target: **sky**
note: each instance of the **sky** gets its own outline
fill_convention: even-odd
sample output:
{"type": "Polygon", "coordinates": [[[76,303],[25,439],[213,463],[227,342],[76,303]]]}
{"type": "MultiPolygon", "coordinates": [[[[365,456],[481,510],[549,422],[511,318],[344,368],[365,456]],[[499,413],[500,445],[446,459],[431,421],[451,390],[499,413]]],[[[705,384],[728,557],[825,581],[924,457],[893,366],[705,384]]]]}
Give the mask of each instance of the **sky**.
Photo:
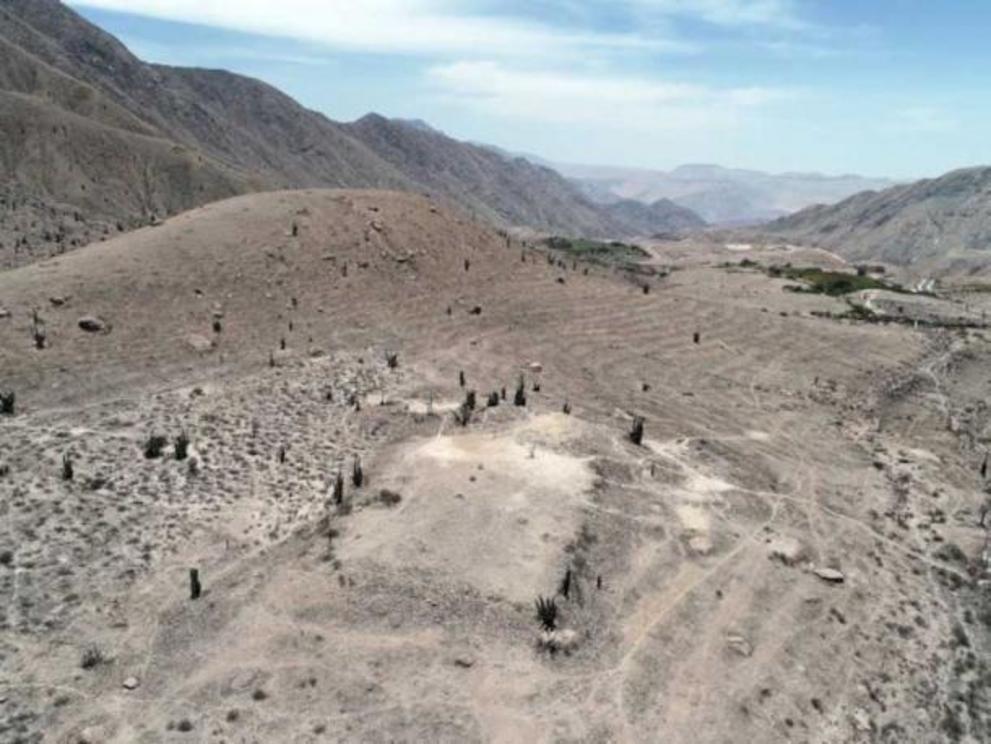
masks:
{"type": "Polygon", "coordinates": [[[166,64],[227,69],[262,79],[336,120],[353,120],[371,111],[394,117],[421,119],[452,136],[563,162],[668,169],[684,163],[709,163],[771,171],[816,171],[909,179],[937,175],[957,167],[991,163],[991,96],[989,90],[991,3],[987,0],[79,0],[69,5],[120,39],[142,59],[166,64]]]}

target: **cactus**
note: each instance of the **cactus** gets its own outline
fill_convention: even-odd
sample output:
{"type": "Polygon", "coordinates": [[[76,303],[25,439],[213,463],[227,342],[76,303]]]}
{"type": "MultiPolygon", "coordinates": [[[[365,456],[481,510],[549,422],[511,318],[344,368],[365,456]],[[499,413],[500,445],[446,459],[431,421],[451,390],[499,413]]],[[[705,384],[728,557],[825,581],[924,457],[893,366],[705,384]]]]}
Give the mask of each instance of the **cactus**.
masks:
{"type": "Polygon", "coordinates": [[[354,459],[352,471],[352,481],[355,488],[361,488],[364,482],[364,476],[360,458],[357,454],[354,459]]]}
{"type": "Polygon", "coordinates": [[[188,458],[188,451],[190,443],[190,439],[185,431],[181,431],[179,435],[176,437],[174,445],[174,456],[177,461],[182,461],[188,458]]]}
{"type": "Polygon", "coordinates": [[[643,438],[645,419],[641,416],[635,416],[633,420],[632,427],[629,436],[630,440],[636,445],[641,446],[643,438]]]}
{"type": "Polygon", "coordinates": [[[470,423],[472,411],[472,408],[468,406],[467,401],[464,401],[453,413],[455,419],[460,426],[465,427],[470,423]]]}
{"type": "Polygon", "coordinates": [[[190,592],[190,599],[194,601],[200,598],[202,592],[202,588],[199,576],[199,570],[194,568],[189,570],[190,592]]]}
{"type": "Polygon", "coordinates": [[[514,397],[514,405],[520,407],[525,407],[527,402],[525,387],[525,381],[522,373],[519,377],[516,390],[514,397]]]}
{"type": "Polygon", "coordinates": [[[143,451],[146,459],[156,459],[160,457],[164,448],[167,443],[166,437],[152,434],[148,438],[144,444],[143,451]]]}

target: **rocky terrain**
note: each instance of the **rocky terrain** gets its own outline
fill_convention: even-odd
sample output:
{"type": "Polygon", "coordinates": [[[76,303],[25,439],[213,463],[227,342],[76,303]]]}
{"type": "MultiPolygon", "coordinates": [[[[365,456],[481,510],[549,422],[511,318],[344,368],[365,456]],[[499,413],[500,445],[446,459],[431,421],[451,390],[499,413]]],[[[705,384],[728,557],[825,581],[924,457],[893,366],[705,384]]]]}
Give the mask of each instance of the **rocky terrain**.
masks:
{"type": "Polygon", "coordinates": [[[642,263],[586,264],[563,251],[530,245],[424,195],[376,191],[308,190],[247,195],[219,202],[0,275],[0,740],[14,742],[402,741],[473,742],[981,742],[991,737],[991,652],[987,472],[987,294],[924,296],[876,289],[837,296],[797,290],[773,265],[811,266],[856,276],[840,257],[822,250],[692,241],[654,242],[642,263]]]}
{"type": "Polygon", "coordinates": [[[769,224],[763,229],[773,236],[828,248],[852,260],[878,260],[901,266],[913,266],[919,271],[962,274],[971,271],[984,273],[991,241],[991,167],[976,167],[952,172],[943,176],[881,191],[858,194],[836,205],[813,207],[769,224]]]}
{"type": "MultiPolygon", "coordinates": [[[[60,253],[119,229],[127,229],[235,194],[284,188],[325,187],[384,188],[431,192],[462,205],[502,227],[520,226],[570,235],[617,237],[636,235],[644,224],[642,215],[633,221],[586,198],[578,188],[550,169],[455,140],[420,124],[369,116],[351,124],[341,124],[306,108],[267,84],[222,70],[186,69],[144,63],[119,42],[56,0],[0,0],[0,179],[13,196],[0,209],[0,266],[8,267],[60,253]]],[[[654,210],[647,222],[652,232],[676,230],[686,216],[654,210]]]]}

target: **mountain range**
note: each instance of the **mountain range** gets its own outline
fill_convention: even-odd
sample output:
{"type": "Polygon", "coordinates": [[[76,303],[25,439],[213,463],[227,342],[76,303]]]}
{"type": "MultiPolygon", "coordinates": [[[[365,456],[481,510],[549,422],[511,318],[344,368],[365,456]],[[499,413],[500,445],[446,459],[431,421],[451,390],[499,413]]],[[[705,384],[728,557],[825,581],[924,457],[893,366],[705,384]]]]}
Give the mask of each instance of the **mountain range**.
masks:
{"type": "Polygon", "coordinates": [[[815,206],[772,222],[762,228],[767,233],[797,242],[828,248],[851,260],[878,260],[901,266],[917,265],[945,271],[984,268],[991,245],[991,167],[976,167],[953,171],[935,179],[927,179],[877,192],[860,193],[832,206],[815,206]]]}
{"type": "Polygon", "coordinates": [[[0,0],[0,176],[0,265],[12,265],[63,250],[165,215],[240,193],[287,188],[328,187],[377,188],[432,192],[501,227],[525,226],[541,231],[596,237],[631,237],[704,224],[698,217],[665,201],[657,205],[603,204],[589,199],[578,187],[547,167],[448,137],[421,121],[391,120],[373,113],[353,123],[339,123],[306,108],[268,84],[226,71],[178,68],[143,62],[115,39],[56,0],[0,0]]]}
{"type": "Polygon", "coordinates": [[[836,202],[861,191],[887,188],[895,184],[892,180],[849,175],[830,176],[814,173],[791,173],[773,174],[752,170],[727,168],[716,165],[684,165],[669,171],[557,163],[546,163],[577,184],[589,198],[607,205],[622,198],[650,203],[660,199],[667,199],[694,212],[713,225],[727,226],[753,224],[777,218],[815,204],[836,202]]]}

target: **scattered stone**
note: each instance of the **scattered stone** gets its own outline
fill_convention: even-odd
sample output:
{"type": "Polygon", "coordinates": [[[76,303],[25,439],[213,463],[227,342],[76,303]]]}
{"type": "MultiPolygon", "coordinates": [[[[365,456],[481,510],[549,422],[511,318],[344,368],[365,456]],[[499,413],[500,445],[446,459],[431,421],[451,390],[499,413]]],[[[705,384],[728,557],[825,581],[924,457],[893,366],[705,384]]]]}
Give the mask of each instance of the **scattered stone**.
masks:
{"type": "Polygon", "coordinates": [[[52,305],[56,307],[60,307],[65,305],[68,301],[68,297],[64,296],[53,296],[49,298],[52,305]]]}
{"type": "Polygon", "coordinates": [[[865,733],[870,732],[873,728],[873,723],[868,712],[862,708],[857,708],[852,714],[852,722],[855,729],[859,732],[865,733]]]}
{"type": "Polygon", "coordinates": [[[845,580],[845,575],[841,572],[835,569],[827,568],[815,568],[814,572],[816,576],[825,581],[831,583],[843,583],[845,580]]]}
{"type": "Polygon", "coordinates": [[[195,351],[201,353],[206,353],[212,351],[214,347],[214,341],[203,336],[202,335],[193,333],[186,336],[186,343],[195,351]]]}
{"type": "Polygon", "coordinates": [[[96,316],[83,316],[78,321],[79,328],[88,333],[103,333],[108,332],[109,328],[108,324],[103,319],[96,316]]]}
{"type": "Polygon", "coordinates": [[[0,319],[6,319],[11,317],[10,311],[4,307],[0,307],[0,319]]]}
{"type": "Polygon", "coordinates": [[[712,553],[713,547],[711,540],[707,535],[693,535],[688,541],[688,546],[693,554],[701,556],[706,556],[712,553]]]}
{"type": "Polygon", "coordinates": [[[124,689],[131,690],[138,688],[140,683],[137,677],[131,676],[123,681],[122,685],[124,689]]]}
{"type": "Polygon", "coordinates": [[[730,649],[744,657],[748,657],[752,656],[753,650],[753,646],[747,639],[740,635],[732,634],[726,637],[727,643],[730,649]]]}
{"type": "Polygon", "coordinates": [[[579,639],[578,633],[572,629],[560,629],[556,630],[546,630],[541,633],[537,644],[543,649],[552,653],[559,652],[570,653],[576,649],[578,645],[579,639]]]}
{"type": "Polygon", "coordinates": [[[458,657],[454,659],[454,665],[463,668],[470,668],[474,666],[475,662],[474,658],[464,657],[458,657]]]}
{"type": "Polygon", "coordinates": [[[770,555],[772,559],[777,560],[787,566],[792,566],[796,565],[806,558],[807,554],[805,548],[797,539],[787,536],[782,536],[772,541],[769,547],[770,555]]]}

